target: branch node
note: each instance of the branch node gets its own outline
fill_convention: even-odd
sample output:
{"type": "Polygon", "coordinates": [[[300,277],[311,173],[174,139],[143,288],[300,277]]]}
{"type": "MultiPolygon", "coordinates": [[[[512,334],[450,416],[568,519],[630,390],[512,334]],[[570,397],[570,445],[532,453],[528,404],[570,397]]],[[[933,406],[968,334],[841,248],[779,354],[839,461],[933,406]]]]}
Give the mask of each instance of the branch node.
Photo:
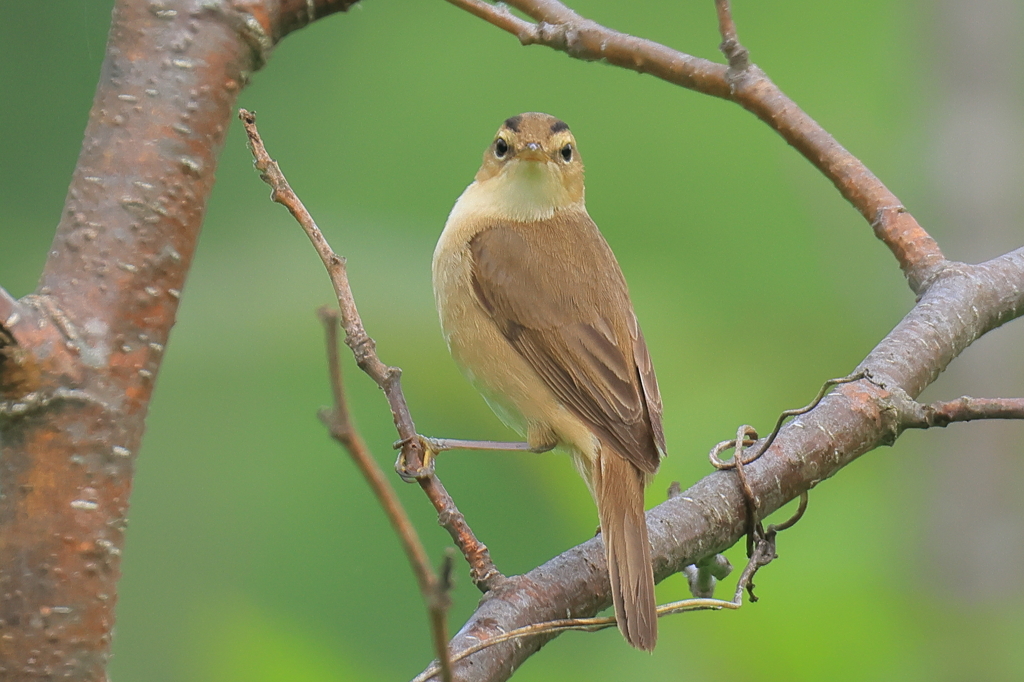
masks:
{"type": "Polygon", "coordinates": [[[727,59],[729,64],[729,70],[735,74],[745,71],[750,65],[748,50],[739,42],[734,21],[732,17],[730,4],[729,0],[715,0],[720,32],[723,40],[719,46],[720,50],[727,59]]]}
{"type": "Polygon", "coordinates": [[[672,499],[682,494],[682,490],[679,481],[673,481],[670,485],[667,491],[667,499],[672,499]]]}
{"type": "Polygon", "coordinates": [[[1024,419],[1024,398],[976,398],[965,396],[949,401],[937,402],[925,405],[912,400],[907,396],[896,407],[900,413],[898,419],[901,429],[912,428],[922,428],[945,427],[952,423],[991,419],[1001,419],[1020,420],[1024,419]]]}
{"type": "Polygon", "coordinates": [[[721,554],[716,554],[707,557],[691,565],[684,567],[683,572],[688,581],[690,591],[694,598],[713,598],[717,581],[722,580],[730,574],[733,568],[727,558],[721,554]]]}

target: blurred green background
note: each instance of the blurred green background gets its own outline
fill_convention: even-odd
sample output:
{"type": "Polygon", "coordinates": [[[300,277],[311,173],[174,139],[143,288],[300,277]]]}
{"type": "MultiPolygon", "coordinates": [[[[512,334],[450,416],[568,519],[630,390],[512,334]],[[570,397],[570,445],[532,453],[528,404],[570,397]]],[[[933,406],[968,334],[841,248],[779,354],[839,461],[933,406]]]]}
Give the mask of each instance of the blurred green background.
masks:
{"type": "MultiPolygon", "coordinates": [[[[660,376],[670,453],[647,497],[654,506],[674,479],[687,486],[711,471],[705,453],[744,422],[768,431],[779,411],[807,403],[825,378],[846,374],[914,303],[891,256],[831,185],[765,126],[741,109],[631,72],[575,61],[542,47],[521,48],[513,38],[443,2],[367,1],[288,37],[238,102],[256,111],[268,146],[336,249],[349,258],[352,283],[365,323],[385,361],[403,367],[406,392],[421,433],[454,437],[511,437],[454,368],[438,331],[430,287],[430,257],[449,208],[468,182],[500,121],[520,111],[547,111],[571,123],[587,168],[588,206],[621,261],[660,376]]],[[[316,408],[329,402],[317,306],[333,300],[327,277],[305,236],[257,178],[236,120],[228,137],[201,242],[160,376],[137,469],[117,613],[112,679],[169,682],[404,680],[419,672],[431,657],[424,608],[399,545],[356,470],[315,419],[316,408]]],[[[935,527],[936,509],[971,509],[979,500],[945,495],[929,471],[949,432],[907,433],[894,449],[873,452],[812,492],[809,515],[779,540],[780,559],[758,576],[760,602],[734,612],[681,615],[666,619],[653,657],[630,650],[615,631],[565,634],[524,665],[516,680],[1024,680],[1020,447],[999,461],[992,525],[980,524],[1002,574],[979,570],[963,536],[935,527]],[[967,567],[964,581],[950,580],[942,560],[967,567]]],[[[734,15],[754,59],[784,90],[870,167],[937,236],[955,241],[931,173],[937,149],[933,121],[944,87],[933,55],[942,51],[941,3],[877,0],[849,3],[736,1],[734,15]]],[[[34,289],[76,158],[102,58],[111,5],[110,0],[52,0],[5,6],[0,37],[0,284],[19,297],[34,289]]],[[[565,456],[451,454],[438,464],[441,477],[504,573],[523,572],[593,535],[597,513],[565,456]]],[[[577,0],[572,7],[604,24],[718,60],[713,2],[577,0]]],[[[395,433],[381,393],[346,359],[348,389],[359,426],[389,472],[395,433]]],[[[450,543],[417,487],[393,480],[436,562],[450,543]]],[[[450,623],[458,629],[479,599],[460,561],[450,623]]],[[[957,462],[988,457],[970,445],[998,426],[956,425],[967,443],[957,462]]],[[[686,597],[685,581],[676,576],[657,587],[661,602],[686,597]]],[[[988,257],[1024,242],[1019,226],[1006,246],[971,235],[988,257]]],[[[970,392],[940,381],[928,395],[937,399],[970,392]]],[[[1004,88],[1020,106],[1020,63],[1004,88]]],[[[1020,355],[1000,373],[1020,372],[1020,355]]]]}

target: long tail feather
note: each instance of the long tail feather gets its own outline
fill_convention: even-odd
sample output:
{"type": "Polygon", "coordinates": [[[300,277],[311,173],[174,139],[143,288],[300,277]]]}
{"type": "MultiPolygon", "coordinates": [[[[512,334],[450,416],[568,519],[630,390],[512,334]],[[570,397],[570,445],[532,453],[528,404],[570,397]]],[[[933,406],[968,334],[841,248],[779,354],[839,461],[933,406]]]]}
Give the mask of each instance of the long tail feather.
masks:
{"type": "Polygon", "coordinates": [[[593,492],[597,504],[609,572],[616,619],[620,630],[627,641],[636,648],[647,651],[653,651],[657,638],[657,622],[652,565],[644,509],[644,475],[631,463],[606,447],[600,454],[592,472],[593,492]]]}

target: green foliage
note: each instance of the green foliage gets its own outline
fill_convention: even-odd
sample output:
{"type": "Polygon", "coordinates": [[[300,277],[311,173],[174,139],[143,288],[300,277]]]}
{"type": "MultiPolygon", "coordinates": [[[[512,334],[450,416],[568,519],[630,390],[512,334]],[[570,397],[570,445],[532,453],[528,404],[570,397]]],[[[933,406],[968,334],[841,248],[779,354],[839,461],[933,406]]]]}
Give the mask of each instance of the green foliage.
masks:
{"type": "MultiPolygon", "coordinates": [[[[265,142],[338,251],[347,256],[359,307],[385,361],[400,366],[419,431],[436,436],[501,438],[510,436],[454,368],[438,332],[428,277],[434,240],[501,120],[520,111],[547,111],[571,123],[587,166],[589,208],[621,261],[659,373],[670,454],[647,498],[655,505],[673,479],[688,485],[710,471],[705,453],[743,422],[769,429],[779,411],[808,402],[825,378],[846,374],[914,302],[893,260],[864,222],[810,166],[765,126],[737,107],[605,65],[580,63],[541,47],[521,48],[513,38],[439,0],[411,3],[367,1],[287,38],[238,102],[257,112],[265,142]]],[[[431,659],[424,609],[399,545],[353,466],[327,437],[314,412],[329,400],[316,306],[333,300],[325,273],[299,229],[257,178],[236,122],[223,154],[201,244],[165,358],[138,466],[119,603],[113,679],[155,682],[255,680],[406,680],[431,659]]],[[[668,619],[653,657],[630,650],[615,631],[562,636],[516,675],[521,680],[679,680],[809,680],[944,679],[951,670],[979,679],[1020,679],[1021,604],[946,605],[918,584],[914,545],[926,514],[915,479],[923,451],[904,439],[892,453],[871,454],[813,493],[807,518],[780,538],[781,559],[758,576],[760,602],[735,613],[698,613],[668,619]]],[[[19,296],[34,288],[74,165],[102,55],[110,0],[74,0],[49,13],[13,2],[0,25],[0,207],[0,283],[19,296]]],[[[868,0],[857,3],[735,3],[740,36],[773,79],[910,204],[924,193],[916,178],[924,161],[912,125],[926,103],[893,75],[914,67],[915,37],[899,34],[906,4],[868,0]]],[[[597,517],[584,486],[562,456],[450,453],[437,467],[444,481],[504,572],[522,572],[592,535],[597,517]]],[[[718,60],[713,3],[579,1],[575,9],[605,24],[718,60]]],[[[395,431],[379,391],[347,361],[346,378],[356,419],[381,462],[389,468],[395,431]]],[[[449,543],[418,490],[394,480],[435,561],[449,543]]],[[[460,566],[451,623],[458,628],[479,598],[460,566]]],[[[685,582],[677,576],[657,588],[661,602],[685,597],[685,582]]]]}

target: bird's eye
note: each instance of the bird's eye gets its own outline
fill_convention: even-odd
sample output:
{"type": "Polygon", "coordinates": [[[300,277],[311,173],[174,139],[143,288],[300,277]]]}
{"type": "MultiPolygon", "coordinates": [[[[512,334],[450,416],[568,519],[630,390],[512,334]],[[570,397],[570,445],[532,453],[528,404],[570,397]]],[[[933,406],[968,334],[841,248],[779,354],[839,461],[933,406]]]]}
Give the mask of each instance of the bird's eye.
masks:
{"type": "Polygon", "coordinates": [[[504,157],[508,153],[509,148],[508,144],[504,138],[500,137],[495,141],[495,156],[500,159],[504,157]]]}
{"type": "Polygon", "coordinates": [[[560,151],[562,157],[564,161],[568,162],[572,160],[573,152],[571,142],[562,147],[560,151]]]}

